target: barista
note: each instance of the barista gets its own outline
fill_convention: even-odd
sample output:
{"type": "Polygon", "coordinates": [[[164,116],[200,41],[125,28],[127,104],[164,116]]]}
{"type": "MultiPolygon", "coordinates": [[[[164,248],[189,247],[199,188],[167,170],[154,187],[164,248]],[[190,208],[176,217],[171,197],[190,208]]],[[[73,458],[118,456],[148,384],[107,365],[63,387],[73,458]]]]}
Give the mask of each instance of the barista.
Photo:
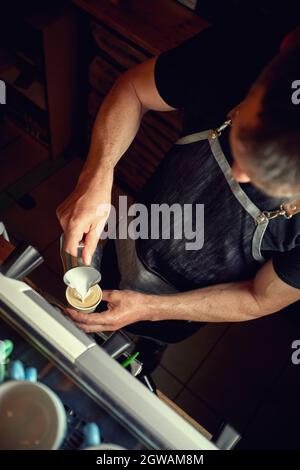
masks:
{"type": "Polygon", "coordinates": [[[269,35],[257,27],[255,37],[241,25],[233,28],[211,27],[176,48],[149,60],[124,73],[116,82],[100,108],[94,126],[88,157],[75,189],[59,207],[57,213],[65,235],[65,250],[76,256],[78,242],[85,236],[84,260],[89,265],[99,237],[99,226],[104,226],[105,220],[97,215],[99,204],[110,203],[114,168],[135,137],[143,117],[149,110],[168,112],[178,108],[184,112],[183,138],[171,149],[140,198],[149,208],[151,204],[205,204],[205,236],[203,248],[187,252],[185,239],[162,239],[126,240],[126,246],[116,243],[116,255],[121,281],[116,288],[104,291],[103,298],[108,304],[108,311],[88,315],[68,309],[69,316],[87,333],[123,328],[153,340],[159,351],[167,343],[179,341],[189,336],[206,322],[236,322],[252,320],[274,313],[300,299],[300,218],[298,201],[300,197],[300,108],[291,99],[293,82],[300,77],[300,36],[298,32],[269,35]]]}

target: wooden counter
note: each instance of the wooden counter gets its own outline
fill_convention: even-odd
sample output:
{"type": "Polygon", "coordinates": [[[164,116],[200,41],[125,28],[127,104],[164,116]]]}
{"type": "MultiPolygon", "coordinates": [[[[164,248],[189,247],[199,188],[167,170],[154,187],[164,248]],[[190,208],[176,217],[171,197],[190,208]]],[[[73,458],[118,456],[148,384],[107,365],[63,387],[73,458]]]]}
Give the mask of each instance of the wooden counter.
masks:
{"type": "Polygon", "coordinates": [[[125,36],[132,41],[155,55],[165,50],[170,49],[186,39],[193,36],[208,26],[207,22],[174,0],[121,0],[117,3],[107,0],[74,0],[74,3],[81,9],[125,36]]]}

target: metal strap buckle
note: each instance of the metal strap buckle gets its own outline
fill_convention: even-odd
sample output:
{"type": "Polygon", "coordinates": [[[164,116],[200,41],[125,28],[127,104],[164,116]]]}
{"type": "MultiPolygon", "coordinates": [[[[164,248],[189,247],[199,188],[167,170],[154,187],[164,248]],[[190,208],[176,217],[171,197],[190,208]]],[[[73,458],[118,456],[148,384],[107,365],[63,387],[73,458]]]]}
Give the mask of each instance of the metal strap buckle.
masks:
{"type": "Polygon", "coordinates": [[[228,126],[232,124],[232,123],[231,119],[228,119],[221,124],[218,128],[213,130],[211,134],[211,138],[214,139],[220,136],[223,130],[227,128],[228,126]]]}
{"type": "Polygon", "coordinates": [[[279,209],[274,211],[263,211],[263,213],[262,214],[270,220],[278,217],[279,216],[283,216],[287,219],[289,219],[292,217],[292,213],[291,215],[288,215],[285,209],[283,204],[281,204],[279,209]]]}

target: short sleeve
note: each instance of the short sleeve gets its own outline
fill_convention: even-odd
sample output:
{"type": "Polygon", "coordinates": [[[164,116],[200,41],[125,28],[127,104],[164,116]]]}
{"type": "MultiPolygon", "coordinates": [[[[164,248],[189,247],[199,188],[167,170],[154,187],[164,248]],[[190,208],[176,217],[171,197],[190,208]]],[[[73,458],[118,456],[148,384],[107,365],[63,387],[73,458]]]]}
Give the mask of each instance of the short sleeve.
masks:
{"type": "Polygon", "coordinates": [[[254,30],[242,25],[232,25],[228,24],[223,26],[213,26],[208,28],[192,38],[184,42],[175,48],[161,54],[158,58],[155,69],[155,80],[157,89],[160,95],[166,103],[175,108],[183,108],[194,105],[195,101],[205,108],[217,108],[221,102],[225,109],[236,105],[237,100],[242,100],[264,66],[274,55],[280,44],[270,36],[266,38],[265,32],[261,32],[259,27],[254,30]]]}
{"type": "Polygon", "coordinates": [[[296,288],[300,289],[300,246],[286,252],[278,252],[274,254],[273,259],[273,263],[274,269],[279,278],[289,285],[296,288]]]}

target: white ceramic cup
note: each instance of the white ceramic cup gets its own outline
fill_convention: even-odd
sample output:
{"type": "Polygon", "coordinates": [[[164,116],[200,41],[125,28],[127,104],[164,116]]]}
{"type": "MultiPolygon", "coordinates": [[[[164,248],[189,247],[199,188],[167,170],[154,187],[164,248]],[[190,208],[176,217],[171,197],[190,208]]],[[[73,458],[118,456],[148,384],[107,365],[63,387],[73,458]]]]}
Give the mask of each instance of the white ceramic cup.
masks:
{"type": "Polygon", "coordinates": [[[94,312],[101,301],[102,299],[102,291],[99,285],[97,284],[94,288],[96,287],[99,291],[99,297],[96,303],[93,305],[89,307],[79,307],[77,302],[77,305],[72,304],[72,300],[70,300],[69,292],[70,292],[71,287],[68,287],[66,290],[66,298],[69,305],[74,309],[81,312],[86,313],[90,313],[94,312]]]}
{"type": "Polygon", "coordinates": [[[0,449],[5,450],[50,450],[59,448],[65,436],[67,425],[66,414],[62,403],[58,396],[48,387],[40,383],[34,383],[26,381],[8,381],[0,385],[0,449]]]}

